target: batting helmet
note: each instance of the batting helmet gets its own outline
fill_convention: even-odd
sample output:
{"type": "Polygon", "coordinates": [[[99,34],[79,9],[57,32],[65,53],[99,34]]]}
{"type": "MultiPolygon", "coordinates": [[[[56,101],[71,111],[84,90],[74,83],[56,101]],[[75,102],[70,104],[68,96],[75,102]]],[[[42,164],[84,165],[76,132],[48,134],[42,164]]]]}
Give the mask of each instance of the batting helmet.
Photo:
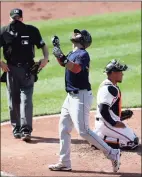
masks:
{"type": "Polygon", "coordinates": [[[124,64],[124,65],[120,63],[120,62],[115,59],[114,59],[110,61],[105,68],[105,71],[103,72],[108,73],[115,72],[126,71],[128,67],[128,66],[124,64]]]}
{"type": "Polygon", "coordinates": [[[85,30],[81,30],[81,31],[77,29],[74,29],[74,35],[71,39],[72,42],[79,43],[85,48],[89,47],[90,46],[92,42],[92,38],[89,32],[85,30]]]}

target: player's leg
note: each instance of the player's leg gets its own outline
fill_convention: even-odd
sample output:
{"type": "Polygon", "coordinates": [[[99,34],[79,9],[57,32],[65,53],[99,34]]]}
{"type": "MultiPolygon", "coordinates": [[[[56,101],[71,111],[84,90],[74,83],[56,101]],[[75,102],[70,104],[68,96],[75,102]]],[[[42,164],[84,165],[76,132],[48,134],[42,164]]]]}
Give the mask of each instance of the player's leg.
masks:
{"type": "Polygon", "coordinates": [[[112,161],[113,171],[116,172],[118,171],[120,164],[120,150],[114,149],[113,149],[109,146],[98,136],[91,130],[89,128],[89,115],[93,97],[91,93],[87,91],[80,91],[79,94],[70,96],[70,107],[69,111],[73,122],[76,129],[82,138],[86,139],[89,143],[94,145],[95,146],[99,149],[103,151],[103,152],[106,156],[108,158],[112,161]]]}
{"type": "Polygon", "coordinates": [[[91,144],[95,146],[99,149],[102,150],[107,157],[114,160],[116,158],[116,154],[121,152],[115,151],[109,146],[98,136],[91,130],[89,128],[89,115],[93,97],[91,93],[86,91],[80,91],[79,94],[70,96],[71,97],[70,102],[70,107],[69,109],[72,120],[77,131],[81,137],[85,139],[91,144]]]}
{"type": "Polygon", "coordinates": [[[73,126],[73,124],[70,116],[69,113],[68,109],[69,105],[69,100],[68,96],[67,96],[62,107],[61,112],[59,124],[59,129],[60,145],[60,156],[59,163],[51,165],[49,165],[49,169],[52,170],[57,171],[55,170],[64,171],[70,171],[71,169],[70,151],[71,140],[71,136],[70,134],[72,130],[73,126]]]}
{"type": "Polygon", "coordinates": [[[119,144],[121,148],[132,149],[136,148],[139,144],[139,140],[138,138],[131,128],[129,128],[126,124],[126,128],[116,128],[109,125],[105,124],[102,130],[103,131],[102,134],[105,135],[106,139],[108,138],[106,137],[110,137],[115,138],[119,140],[119,144]]]}

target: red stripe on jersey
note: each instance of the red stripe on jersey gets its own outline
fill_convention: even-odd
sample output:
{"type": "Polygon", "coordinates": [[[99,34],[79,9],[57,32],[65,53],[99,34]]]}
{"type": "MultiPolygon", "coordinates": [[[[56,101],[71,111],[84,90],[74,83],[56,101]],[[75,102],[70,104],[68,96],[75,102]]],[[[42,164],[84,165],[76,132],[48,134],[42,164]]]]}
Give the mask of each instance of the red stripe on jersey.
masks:
{"type": "Polygon", "coordinates": [[[68,69],[74,73],[79,73],[81,70],[81,66],[79,64],[69,61],[66,65],[67,69],[68,69]]]}
{"type": "Polygon", "coordinates": [[[120,90],[118,94],[119,104],[118,102],[119,110],[119,117],[121,117],[121,114],[122,102],[120,90]]]}

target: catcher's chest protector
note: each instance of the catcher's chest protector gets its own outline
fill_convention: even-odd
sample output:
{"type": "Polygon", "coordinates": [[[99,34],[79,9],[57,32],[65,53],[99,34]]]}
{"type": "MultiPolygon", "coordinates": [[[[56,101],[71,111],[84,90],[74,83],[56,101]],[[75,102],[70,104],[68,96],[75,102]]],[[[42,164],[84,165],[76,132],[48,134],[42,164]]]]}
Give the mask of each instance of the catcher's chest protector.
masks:
{"type": "MultiPolygon", "coordinates": [[[[118,91],[117,96],[114,97],[113,95],[109,93],[110,96],[106,98],[108,98],[109,100],[109,97],[111,101],[112,100],[111,104],[110,109],[111,110],[115,113],[114,114],[120,117],[121,115],[121,103],[122,105],[121,96],[121,92],[118,86],[114,86],[111,82],[104,81],[106,82],[104,82],[100,85],[100,89],[102,86],[102,88],[106,87],[104,90],[103,88],[104,92],[104,94],[106,94],[108,93],[105,93],[106,89],[107,91],[109,86],[110,86],[114,87],[117,91],[117,93],[118,91]]],[[[100,93],[103,94],[103,92],[100,93]]]]}

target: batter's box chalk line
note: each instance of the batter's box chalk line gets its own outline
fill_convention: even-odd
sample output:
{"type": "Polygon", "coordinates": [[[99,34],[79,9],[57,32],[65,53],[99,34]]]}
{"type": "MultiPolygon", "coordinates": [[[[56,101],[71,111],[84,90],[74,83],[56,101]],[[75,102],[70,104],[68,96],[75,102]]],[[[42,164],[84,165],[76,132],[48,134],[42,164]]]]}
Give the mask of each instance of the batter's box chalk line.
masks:
{"type": "Polygon", "coordinates": [[[5,172],[1,171],[1,177],[19,177],[5,172]]]}

